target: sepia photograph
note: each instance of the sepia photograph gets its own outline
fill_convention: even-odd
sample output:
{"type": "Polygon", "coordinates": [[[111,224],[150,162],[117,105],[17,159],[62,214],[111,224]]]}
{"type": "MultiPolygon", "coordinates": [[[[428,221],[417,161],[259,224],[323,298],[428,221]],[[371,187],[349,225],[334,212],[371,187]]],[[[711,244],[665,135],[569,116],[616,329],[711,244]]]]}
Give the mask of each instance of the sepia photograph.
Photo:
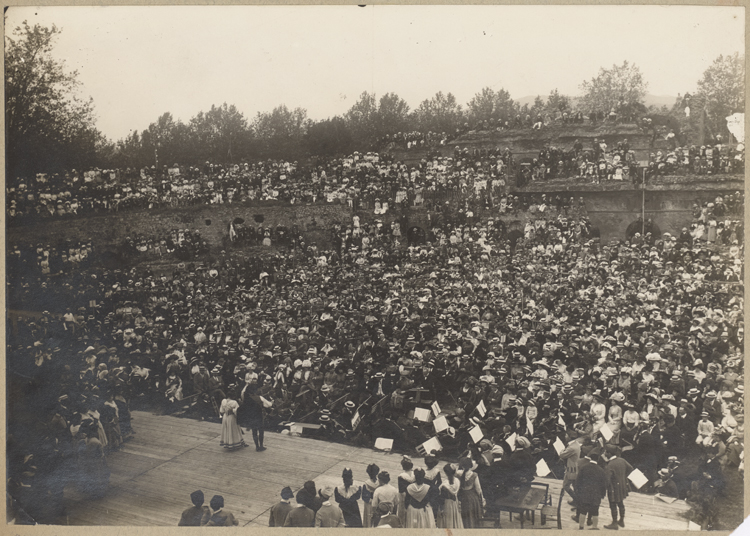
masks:
{"type": "Polygon", "coordinates": [[[133,6],[10,6],[4,11],[5,131],[5,435],[7,524],[88,527],[242,527],[249,531],[273,528],[374,528],[456,530],[734,531],[744,521],[744,378],[745,8],[734,6],[637,5],[209,5],[133,6]]]}

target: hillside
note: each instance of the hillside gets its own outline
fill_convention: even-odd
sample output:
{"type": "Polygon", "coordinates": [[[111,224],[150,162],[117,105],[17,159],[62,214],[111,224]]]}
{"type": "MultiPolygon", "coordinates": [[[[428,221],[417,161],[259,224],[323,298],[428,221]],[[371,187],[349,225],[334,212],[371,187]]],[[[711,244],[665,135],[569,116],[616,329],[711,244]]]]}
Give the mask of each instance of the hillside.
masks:
{"type": "MultiPolygon", "coordinates": [[[[644,103],[646,107],[653,106],[660,109],[663,105],[671,108],[674,104],[677,98],[676,96],[646,94],[644,98],[644,103]]],[[[527,105],[532,106],[536,98],[536,95],[530,95],[517,99],[513,99],[522,106],[527,105]]],[[[569,97],[574,105],[581,96],[569,96],[569,97]]],[[[546,101],[546,95],[541,97],[546,101]]]]}
{"type": "MultiPolygon", "coordinates": [[[[572,149],[576,140],[580,140],[585,148],[591,148],[595,138],[602,139],[611,147],[626,139],[640,161],[647,161],[650,152],[654,149],[663,149],[661,140],[657,139],[656,144],[652,147],[650,133],[646,134],[635,124],[604,124],[596,125],[567,125],[555,124],[540,130],[533,130],[529,128],[510,129],[505,131],[471,131],[448,143],[441,151],[445,156],[452,156],[455,148],[508,148],[518,160],[531,159],[537,156],[546,144],[567,151],[572,149]]],[[[426,155],[427,150],[409,150],[396,149],[392,151],[396,159],[409,164],[417,162],[426,155]]]]}

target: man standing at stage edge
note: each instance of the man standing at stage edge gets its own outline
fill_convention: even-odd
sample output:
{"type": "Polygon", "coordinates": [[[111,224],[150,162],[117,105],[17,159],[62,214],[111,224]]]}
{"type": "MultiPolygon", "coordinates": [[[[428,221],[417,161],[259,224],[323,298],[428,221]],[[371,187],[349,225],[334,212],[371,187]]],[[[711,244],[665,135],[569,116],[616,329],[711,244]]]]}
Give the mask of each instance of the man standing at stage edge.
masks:
{"type": "Polygon", "coordinates": [[[604,498],[607,492],[607,484],[605,470],[598,465],[599,459],[599,455],[595,454],[591,454],[589,463],[582,466],[579,470],[575,486],[577,511],[572,520],[579,522],[579,529],[583,531],[587,515],[591,516],[593,529],[598,530],[598,522],[599,508],[602,498],[604,498]]]}
{"type": "Polygon", "coordinates": [[[281,501],[272,507],[269,516],[269,527],[281,527],[285,526],[285,522],[288,515],[292,508],[290,501],[294,496],[294,494],[289,486],[286,487],[281,490],[281,501]]]}
{"type": "Polygon", "coordinates": [[[563,489],[570,495],[571,499],[570,504],[575,506],[576,496],[576,492],[573,488],[577,479],[582,440],[579,440],[574,430],[569,430],[568,434],[570,441],[566,448],[560,454],[560,460],[565,462],[565,472],[563,482],[563,489]]]}
{"type": "Polygon", "coordinates": [[[607,481],[607,491],[612,517],[612,523],[604,528],[616,530],[620,527],[625,527],[624,520],[625,511],[624,500],[627,498],[629,490],[628,476],[634,469],[627,461],[620,457],[620,448],[615,445],[607,445],[605,458],[607,461],[606,473],[607,481]],[[619,509],[619,521],[618,518],[618,507],[619,509]]]}

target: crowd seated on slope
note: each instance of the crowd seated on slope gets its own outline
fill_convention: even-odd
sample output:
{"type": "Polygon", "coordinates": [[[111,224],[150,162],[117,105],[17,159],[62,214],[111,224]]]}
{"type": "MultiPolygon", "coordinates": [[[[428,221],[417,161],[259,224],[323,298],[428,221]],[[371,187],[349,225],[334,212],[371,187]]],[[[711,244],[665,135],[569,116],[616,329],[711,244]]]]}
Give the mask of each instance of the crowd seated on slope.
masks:
{"type": "MultiPolygon", "coordinates": [[[[627,180],[638,184],[644,178],[634,151],[626,139],[609,144],[598,138],[588,147],[578,140],[566,149],[547,144],[534,156],[514,154],[506,147],[454,147],[452,157],[440,150],[443,138],[427,136],[429,149],[419,162],[408,164],[396,161],[391,153],[354,153],[342,158],[313,158],[307,163],[273,160],[227,165],[206,163],[201,166],[166,166],[157,172],[156,168],[78,171],[9,180],[6,187],[8,225],[16,225],[118,211],[252,203],[279,204],[345,204],[351,207],[385,211],[394,206],[420,206],[430,201],[443,201],[447,199],[477,200],[484,205],[490,204],[512,186],[524,186],[533,181],[567,178],[593,182],[627,180]]],[[[744,145],[724,145],[678,148],[654,152],[649,159],[646,179],[662,175],[707,175],[740,174],[744,172],[744,145]]]]}
{"type": "Polygon", "coordinates": [[[492,464],[503,459],[517,469],[492,491],[495,496],[533,477],[533,465],[542,458],[554,469],[566,466],[554,449],[555,439],[582,441],[587,452],[616,448],[649,479],[643,490],[657,491],[671,478],[679,497],[700,496],[706,473],[720,494],[726,472],[741,467],[744,436],[743,226],[712,226],[716,204],[697,214],[694,230],[677,235],[634,232],[629,239],[603,243],[594,235],[585,213],[539,199],[528,199],[527,225],[514,236],[495,218],[459,209],[435,211],[423,235],[411,235],[408,218],[389,225],[352,220],[331,229],[330,247],[295,241],[244,257],[241,250],[214,251],[160,275],[147,268],[112,268],[83,262],[47,272],[37,265],[49,246],[11,247],[9,264],[14,282],[7,299],[25,310],[45,310],[41,315],[12,317],[7,343],[10,421],[8,431],[9,491],[35,519],[53,519],[60,511],[63,485],[75,484],[92,496],[102,495],[109,477],[105,457],[133,433],[129,410],[135,405],[215,419],[215,405],[228,395],[238,398],[240,424],[247,397],[258,392],[273,403],[266,416],[266,427],[280,429],[286,421],[320,424],[320,438],[371,447],[379,436],[394,438],[394,450],[411,453],[436,434],[442,447],[439,456],[454,460],[465,454],[489,491],[492,464]],[[437,400],[449,426],[436,433],[433,423],[414,419],[411,410],[437,400]],[[474,443],[468,431],[479,425],[486,441],[474,443]]]}

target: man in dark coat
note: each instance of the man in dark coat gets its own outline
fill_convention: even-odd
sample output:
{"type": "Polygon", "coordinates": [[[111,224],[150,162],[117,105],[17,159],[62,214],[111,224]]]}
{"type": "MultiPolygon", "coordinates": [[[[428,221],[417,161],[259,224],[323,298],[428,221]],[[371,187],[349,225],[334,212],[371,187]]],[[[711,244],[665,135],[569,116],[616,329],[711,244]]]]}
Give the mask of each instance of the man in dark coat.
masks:
{"type": "Polygon", "coordinates": [[[661,432],[661,438],[663,446],[662,454],[665,459],[670,456],[675,455],[682,455],[683,438],[681,431],[676,425],[676,420],[674,416],[668,413],[664,417],[664,428],[661,432]]]}
{"type": "Polygon", "coordinates": [[[525,484],[532,481],[535,475],[536,467],[531,454],[531,442],[525,437],[521,436],[516,439],[516,448],[511,455],[507,457],[503,464],[509,488],[525,484]]]}
{"type": "Polygon", "coordinates": [[[620,448],[614,445],[607,445],[605,457],[607,461],[606,473],[607,479],[607,491],[612,517],[612,523],[604,528],[616,530],[620,527],[624,527],[624,517],[625,513],[624,500],[628,495],[629,489],[628,475],[633,471],[633,468],[627,461],[620,457],[620,448]],[[618,508],[619,510],[619,521],[618,518],[618,508]]]}
{"type": "Polygon", "coordinates": [[[588,456],[589,462],[583,465],[579,470],[575,485],[577,508],[576,515],[571,518],[579,523],[579,529],[583,530],[587,515],[591,516],[593,529],[598,529],[598,522],[599,508],[602,498],[604,498],[607,492],[607,483],[605,471],[598,465],[599,459],[599,455],[593,453],[588,456]]]}
{"type": "Polygon", "coordinates": [[[201,526],[208,522],[210,515],[210,511],[208,507],[204,505],[204,495],[201,489],[190,494],[192,502],[194,506],[187,509],[183,512],[180,520],[177,526],[201,526]]]}
{"type": "Polygon", "coordinates": [[[508,489],[506,483],[506,467],[502,459],[504,455],[504,450],[500,445],[496,445],[491,448],[491,453],[493,460],[486,471],[486,476],[484,480],[480,479],[486,500],[488,510],[494,510],[496,500],[508,494],[508,489]]]}
{"type": "Polygon", "coordinates": [[[323,501],[318,497],[314,481],[306,481],[302,489],[297,492],[296,501],[299,504],[303,504],[312,510],[314,515],[320,509],[323,501]]]}
{"type": "Polygon", "coordinates": [[[656,492],[667,497],[679,498],[679,492],[677,486],[670,475],[670,471],[666,468],[659,469],[659,479],[655,483],[656,492]]]}
{"type": "Polygon", "coordinates": [[[306,504],[298,503],[297,507],[292,509],[287,515],[284,523],[284,527],[303,527],[308,528],[314,526],[315,514],[306,504]]]}
{"type": "Polygon", "coordinates": [[[281,501],[271,508],[269,519],[269,527],[283,527],[287,517],[292,508],[290,501],[294,496],[291,488],[287,486],[281,490],[281,501]]]}
{"type": "Polygon", "coordinates": [[[253,439],[256,447],[256,451],[261,452],[267,450],[264,446],[264,400],[260,395],[255,385],[249,385],[245,390],[243,394],[243,404],[242,411],[246,414],[244,418],[249,428],[252,432],[253,439]]]}

